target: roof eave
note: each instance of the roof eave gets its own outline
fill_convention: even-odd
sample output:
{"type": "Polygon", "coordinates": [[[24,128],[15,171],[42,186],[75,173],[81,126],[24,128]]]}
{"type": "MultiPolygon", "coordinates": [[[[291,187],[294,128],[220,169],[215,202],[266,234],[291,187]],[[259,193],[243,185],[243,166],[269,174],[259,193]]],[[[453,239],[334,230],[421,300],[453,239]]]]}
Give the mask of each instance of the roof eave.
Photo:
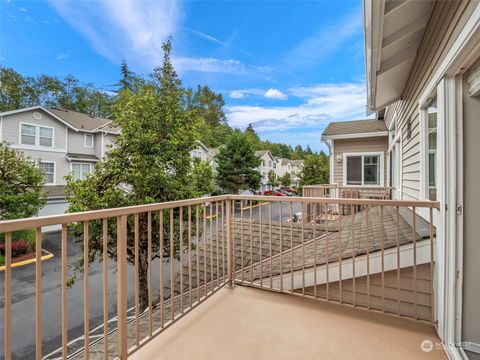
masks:
{"type": "Polygon", "coordinates": [[[350,134],[328,135],[322,135],[322,140],[330,140],[349,139],[367,138],[378,137],[384,137],[388,136],[388,131],[379,131],[377,132],[362,133],[350,134]]]}

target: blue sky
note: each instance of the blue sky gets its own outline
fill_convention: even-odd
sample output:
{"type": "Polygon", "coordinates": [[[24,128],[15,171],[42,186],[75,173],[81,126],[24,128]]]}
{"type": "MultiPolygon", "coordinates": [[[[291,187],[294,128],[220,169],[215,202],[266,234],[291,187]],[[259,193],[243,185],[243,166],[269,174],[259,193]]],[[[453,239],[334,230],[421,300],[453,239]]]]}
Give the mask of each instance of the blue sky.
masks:
{"type": "Polygon", "coordinates": [[[110,90],[119,79],[119,63],[125,58],[134,72],[147,74],[162,61],[161,43],[171,34],[174,41],[174,63],[185,85],[193,87],[197,84],[208,85],[223,95],[227,103],[226,112],[230,125],[243,129],[251,122],[263,139],[311,146],[315,150],[324,148],[320,143],[320,135],[329,121],[350,120],[364,118],[366,98],[364,65],[361,1],[151,1],[134,0],[102,1],[68,1],[64,0],[34,1],[0,0],[0,63],[27,75],[45,74],[62,76],[72,74],[84,82],[90,82],[103,89],[110,90]]]}

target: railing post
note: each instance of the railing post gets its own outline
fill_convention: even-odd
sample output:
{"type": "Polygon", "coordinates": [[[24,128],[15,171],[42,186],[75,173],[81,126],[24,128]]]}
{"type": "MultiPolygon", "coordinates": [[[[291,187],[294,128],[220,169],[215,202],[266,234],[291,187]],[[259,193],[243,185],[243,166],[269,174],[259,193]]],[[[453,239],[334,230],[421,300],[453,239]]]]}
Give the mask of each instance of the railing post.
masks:
{"type": "Polygon", "coordinates": [[[227,215],[226,219],[227,247],[227,264],[228,284],[228,288],[233,288],[234,284],[234,279],[232,265],[232,257],[233,259],[232,243],[231,224],[232,218],[232,203],[235,201],[229,199],[226,203],[226,209],[227,215]]]}
{"type": "Polygon", "coordinates": [[[118,343],[118,353],[119,359],[126,360],[127,358],[127,257],[126,259],[127,251],[127,218],[126,214],[121,216],[117,217],[117,309],[118,343]]]}

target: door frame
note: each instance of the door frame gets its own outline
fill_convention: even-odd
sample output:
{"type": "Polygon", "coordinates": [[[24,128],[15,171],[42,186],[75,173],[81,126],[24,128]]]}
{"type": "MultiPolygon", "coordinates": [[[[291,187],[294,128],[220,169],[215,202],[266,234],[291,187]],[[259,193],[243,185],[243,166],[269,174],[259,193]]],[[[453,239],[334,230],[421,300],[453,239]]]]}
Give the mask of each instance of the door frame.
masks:
{"type": "Polygon", "coordinates": [[[463,137],[462,94],[461,77],[465,71],[473,65],[480,55],[480,2],[474,10],[423,91],[419,101],[419,107],[423,105],[431,94],[436,90],[441,100],[438,109],[444,114],[439,114],[442,122],[442,143],[439,148],[443,156],[443,169],[438,174],[443,177],[440,221],[444,231],[440,231],[441,239],[445,247],[439,259],[441,262],[436,271],[438,276],[435,280],[438,286],[436,290],[438,327],[437,331],[444,344],[445,351],[450,359],[467,359],[466,355],[460,345],[461,339],[463,260],[463,215],[456,212],[457,204],[463,206],[463,137]]]}

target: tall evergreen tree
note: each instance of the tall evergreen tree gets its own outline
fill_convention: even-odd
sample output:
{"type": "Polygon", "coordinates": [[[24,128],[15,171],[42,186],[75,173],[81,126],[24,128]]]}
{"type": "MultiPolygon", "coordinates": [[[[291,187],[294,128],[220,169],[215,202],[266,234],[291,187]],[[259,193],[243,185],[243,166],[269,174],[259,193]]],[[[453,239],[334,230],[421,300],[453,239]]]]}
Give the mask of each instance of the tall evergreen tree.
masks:
{"type": "Polygon", "coordinates": [[[133,91],[135,79],[135,75],[129,68],[125,59],[122,62],[120,66],[121,78],[116,86],[118,87],[117,92],[119,93],[126,90],[131,91],[133,91]]]}
{"type": "Polygon", "coordinates": [[[245,134],[238,130],[233,132],[227,141],[225,146],[220,148],[219,153],[216,158],[217,164],[217,181],[220,187],[226,192],[230,192],[237,195],[240,190],[248,190],[255,191],[260,187],[261,175],[256,169],[261,165],[261,159],[256,155],[252,145],[245,134]]]}

